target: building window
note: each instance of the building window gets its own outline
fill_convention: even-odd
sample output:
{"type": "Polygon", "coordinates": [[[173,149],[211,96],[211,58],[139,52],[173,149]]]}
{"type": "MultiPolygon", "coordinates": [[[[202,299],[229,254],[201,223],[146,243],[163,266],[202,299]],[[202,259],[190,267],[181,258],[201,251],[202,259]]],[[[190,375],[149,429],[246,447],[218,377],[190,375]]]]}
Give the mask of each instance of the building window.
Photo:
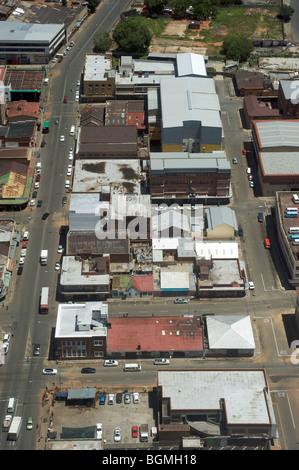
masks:
{"type": "Polygon", "coordinates": [[[94,340],[94,346],[103,346],[103,340],[94,340]]]}
{"type": "Polygon", "coordinates": [[[94,351],[94,357],[103,357],[103,351],[94,351]]]}

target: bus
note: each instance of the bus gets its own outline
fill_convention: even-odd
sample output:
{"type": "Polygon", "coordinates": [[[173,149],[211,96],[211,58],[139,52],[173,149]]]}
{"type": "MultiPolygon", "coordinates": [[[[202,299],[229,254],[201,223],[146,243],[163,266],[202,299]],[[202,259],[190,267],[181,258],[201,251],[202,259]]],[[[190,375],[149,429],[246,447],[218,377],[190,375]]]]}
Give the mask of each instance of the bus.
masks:
{"type": "Polygon", "coordinates": [[[289,237],[289,241],[299,240],[299,235],[293,235],[289,237]]]}
{"type": "Polygon", "coordinates": [[[285,210],[285,212],[297,212],[298,214],[298,208],[296,207],[287,207],[285,210]]]}
{"type": "Polygon", "coordinates": [[[42,129],[43,134],[49,133],[50,122],[49,121],[45,121],[43,125],[43,131],[42,129]]]}
{"type": "Polygon", "coordinates": [[[42,287],[40,301],[40,314],[48,314],[49,308],[49,287],[42,287]]]}
{"type": "Polygon", "coordinates": [[[291,212],[285,212],[285,215],[284,213],[285,218],[296,218],[298,217],[298,213],[293,211],[291,212]]]}

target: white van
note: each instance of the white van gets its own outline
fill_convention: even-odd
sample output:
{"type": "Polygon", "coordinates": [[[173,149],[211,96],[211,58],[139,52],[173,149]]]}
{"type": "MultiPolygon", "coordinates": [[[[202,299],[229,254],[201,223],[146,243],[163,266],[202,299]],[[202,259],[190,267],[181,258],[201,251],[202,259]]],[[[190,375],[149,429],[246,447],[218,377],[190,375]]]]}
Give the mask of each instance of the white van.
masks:
{"type": "Polygon", "coordinates": [[[9,413],[13,413],[15,408],[16,399],[14,398],[10,398],[9,401],[7,411],[9,413]]]}
{"type": "Polygon", "coordinates": [[[49,78],[45,78],[44,80],[44,84],[47,85],[49,84],[49,78]]]}
{"type": "Polygon", "coordinates": [[[71,127],[70,132],[70,136],[74,136],[75,132],[75,126],[74,123],[71,127]]]}
{"type": "Polygon", "coordinates": [[[141,371],[141,366],[139,364],[135,363],[130,363],[132,364],[125,364],[124,369],[124,371],[141,371]]]}
{"type": "Polygon", "coordinates": [[[169,365],[170,363],[169,359],[161,358],[159,359],[155,359],[154,362],[155,365],[169,365]]]}
{"type": "Polygon", "coordinates": [[[30,240],[29,239],[29,231],[25,231],[23,236],[23,240],[26,241],[30,240]]]}
{"type": "Polygon", "coordinates": [[[297,194],[293,194],[292,197],[292,201],[297,204],[299,203],[299,198],[297,194]]]}

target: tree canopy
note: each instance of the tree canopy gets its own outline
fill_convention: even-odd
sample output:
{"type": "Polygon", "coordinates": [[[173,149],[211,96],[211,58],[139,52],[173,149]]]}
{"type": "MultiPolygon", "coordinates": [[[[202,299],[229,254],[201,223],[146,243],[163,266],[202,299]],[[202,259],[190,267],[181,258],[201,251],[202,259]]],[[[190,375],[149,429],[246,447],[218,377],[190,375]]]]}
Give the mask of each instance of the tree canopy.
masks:
{"type": "Polygon", "coordinates": [[[138,18],[132,17],[123,22],[119,23],[116,27],[113,34],[113,38],[117,44],[119,49],[126,52],[133,52],[142,53],[147,51],[151,41],[151,34],[149,28],[144,24],[140,22],[138,18]]]}
{"type": "Polygon", "coordinates": [[[112,38],[110,36],[109,32],[101,32],[99,31],[95,33],[94,38],[94,45],[93,52],[98,53],[103,53],[109,50],[113,42],[112,38]]]}
{"type": "Polygon", "coordinates": [[[253,41],[243,36],[231,35],[227,35],[223,41],[222,50],[225,55],[227,59],[235,60],[239,60],[241,62],[246,61],[250,55],[253,49],[253,41]]]}

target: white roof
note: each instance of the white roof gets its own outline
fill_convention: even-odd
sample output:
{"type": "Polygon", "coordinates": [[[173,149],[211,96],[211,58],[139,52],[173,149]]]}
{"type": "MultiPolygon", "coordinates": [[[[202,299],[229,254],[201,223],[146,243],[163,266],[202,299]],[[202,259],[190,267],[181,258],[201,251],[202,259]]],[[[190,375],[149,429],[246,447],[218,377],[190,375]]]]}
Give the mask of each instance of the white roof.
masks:
{"type": "Polygon", "coordinates": [[[172,289],[170,290],[176,289],[183,290],[189,289],[189,272],[185,271],[163,271],[163,268],[161,268],[160,273],[160,285],[161,289],[172,289]]]}
{"type": "Polygon", "coordinates": [[[197,257],[201,259],[239,259],[238,242],[197,242],[195,243],[197,257]]]}
{"type": "Polygon", "coordinates": [[[13,43],[17,41],[21,41],[24,43],[23,46],[28,42],[32,43],[33,42],[39,43],[45,41],[49,42],[64,28],[64,24],[49,24],[27,23],[12,21],[1,21],[0,36],[0,42],[13,43]]]}
{"type": "Polygon", "coordinates": [[[206,71],[205,60],[203,55],[192,53],[182,53],[177,55],[177,70],[178,76],[196,75],[205,77],[207,75],[206,71]]]}
{"type": "Polygon", "coordinates": [[[70,337],[107,336],[107,328],[108,304],[100,302],[85,302],[87,303],[61,304],[58,307],[55,335],[56,338],[70,337]]]}
{"type": "Polygon", "coordinates": [[[246,349],[246,350],[255,348],[255,342],[250,317],[249,315],[245,316],[219,315],[206,317],[209,344],[209,348],[214,350],[221,349],[246,349]]]}

